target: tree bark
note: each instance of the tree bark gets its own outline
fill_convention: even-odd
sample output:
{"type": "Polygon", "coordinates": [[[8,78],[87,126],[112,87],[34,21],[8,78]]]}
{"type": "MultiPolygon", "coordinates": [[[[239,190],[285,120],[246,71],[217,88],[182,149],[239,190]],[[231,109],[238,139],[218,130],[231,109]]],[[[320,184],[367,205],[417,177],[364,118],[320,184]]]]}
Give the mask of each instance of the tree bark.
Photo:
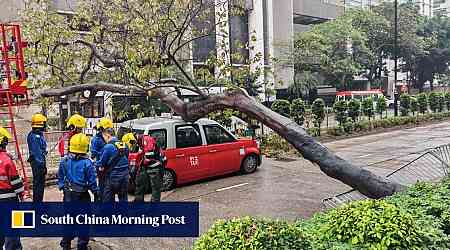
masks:
{"type": "MultiPolygon", "coordinates": [[[[371,198],[380,198],[391,195],[396,192],[403,190],[403,186],[378,176],[367,170],[351,164],[333,153],[326,147],[307,134],[304,128],[300,126],[293,121],[269,109],[247,94],[244,90],[240,89],[230,90],[220,94],[210,95],[199,101],[185,103],[175,95],[173,94],[173,90],[166,88],[154,88],[145,91],[150,95],[157,96],[163,102],[169,106],[186,121],[193,122],[201,118],[205,117],[208,113],[226,108],[233,108],[253,117],[273,130],[295,147],[303,156],[306,159],[319,166],[322,171],[329,176],[342,182],[354,188],[363,194],[371,198]]],[[[40,91],[41,95],[45,97],[69,94],[67,88],[40,91]]],[[[110,84],[107,87],[110,92],[113,85],[110,84]]],[[[95,87],[98,92],[100,89],[98,83],[95,87]]],[[[88,89],[94,88],[94,86],[84,86],[88,89]]],[[[122,88],[113,92],[123,92],[122,88]]]]}

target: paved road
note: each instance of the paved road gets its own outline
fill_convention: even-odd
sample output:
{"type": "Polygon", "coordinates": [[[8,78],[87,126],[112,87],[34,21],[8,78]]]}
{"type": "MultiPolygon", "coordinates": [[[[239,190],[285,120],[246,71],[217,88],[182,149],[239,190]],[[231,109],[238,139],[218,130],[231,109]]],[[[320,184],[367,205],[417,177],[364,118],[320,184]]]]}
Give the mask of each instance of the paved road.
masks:
{"type": "MultiPolygon", "coordinates": [[[[292,220],[309,217],[314,213],[322,209],[321,199],[348,189],[348,187],[326,176],[314,165],[306,161],[299,159],[293,161],[283,162],[265,159],[263,165],[256,173],[249,175],[236,175],[182,187],[164,195],[164,200],[171,201],[200,201],[201,232],[205,232],[215,220],[222,218],[229,218],[248,215],[292,220]]],[[[356,164],[367,167],[379,174],[384,174],[398,167],[412,159],[428,148],[450,143],[450,122],[438,124],[337,141],[325,144],[331,149],[342,157],[356,164]]],[[[94,249],[180,249],[192,246],[194,239],[172,239],[138,238],[112,239],[98,238],[91,244],[94,249]]],[[[23,239],[25,249],[57,249],[58,239],[23,239]]],[[[46,200],[61,200],[60,194],[53,188],[49,188],[46,195],[46,200]]]]}

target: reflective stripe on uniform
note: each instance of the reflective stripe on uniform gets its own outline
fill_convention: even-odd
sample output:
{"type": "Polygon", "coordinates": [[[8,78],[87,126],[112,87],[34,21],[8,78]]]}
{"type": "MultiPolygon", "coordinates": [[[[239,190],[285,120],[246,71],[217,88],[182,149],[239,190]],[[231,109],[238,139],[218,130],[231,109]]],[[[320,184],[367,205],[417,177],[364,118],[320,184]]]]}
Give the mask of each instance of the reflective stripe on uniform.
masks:
{"type": "Polygon", "coordinates": [[[0,199],[13,198],[17,196],[17,194],[15,193],[7,193],[5,194],[0,194],[0,199]]]}
{"type": "Polygon", "coordinates": [[[7,181],[8,180],[8,176],[0,176],[0,181],[7,181]]]}
{"type": "Polygon", "coordinates": [[[23,186],[20,188],[15,190],[16,195],[17,194],[23,192],[24,192],[24,187],[23,186]]]}
{"type": "Polygon", "coordinates": [[[20,178],[12,181],[11,180],[11,185],[13,185],[17,184],[22,183],[22,181],[20,178]]]}
{"type": "Polygon", "coordinates": [[[160,162],[157,162],[153,164],[148,167],[153,168],[160,166],[158,165],[161,165],[160,162]]]}

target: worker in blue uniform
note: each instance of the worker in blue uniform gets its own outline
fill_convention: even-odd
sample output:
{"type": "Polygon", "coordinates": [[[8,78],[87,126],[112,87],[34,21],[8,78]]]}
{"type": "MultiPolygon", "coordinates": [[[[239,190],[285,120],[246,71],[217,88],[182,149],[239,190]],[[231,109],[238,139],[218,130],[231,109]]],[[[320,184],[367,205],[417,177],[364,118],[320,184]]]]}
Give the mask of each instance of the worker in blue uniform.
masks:
{"type": "MultiPolygon", "coordinates": [[[[105,137],[108,137],[108,133],[112,131],[113,129],[113,123],[111,119],[103,117],[104,118],[101,118],[97,125],[97,134],[92,138],[90,147],[91,157],[92,161],[95,163],[99,160],[106,142],[104,138],[104,133],[106,133],[105,137]]],[[[97,171],[98,175],[98,183],[100,191],[100,193],[103,193],[104,185],[104,176],[99,171],[99,166],[96,166],[97,171]]]]}
{"type": "MultiPolygon", "coordinates": [[[[89,147],[89,139],[85,134],[79,133],[72,136],[70,140],[69,152],[60,162],[58,173],[58,186],[61,191],[63,191],[64,197],[63,196],[64,202],[91,202],[91,197],[88,191],[90,190],[93,193],[95,202],[99,200],[99,189],[96,180],[96,171],[91,160],[89,159],[87,155],[89,147]]],[[[81,236],[78,239],[77,249],[80,250],[88,249],[89,237],[81,236]]],[[[65,236],[60,243],[60,244],[63,249],[71,249],[71,242],[73,237],[65,236]]]]}
{"type": "Polygon", "coordinates": [[[44,197],[44,190],[45,182],[47,171],[46,163],[47,147],[47,143],[44,137],[43,133],[46,127],[47,118],[43,115],[39,113],[32,116],[32,131],[28,134],[27,138],[27,142],[29,151],[29,156],[28,161],[31,165],[33,178],[33,202],[42,202],[44,197]]]}
{"type": "Polygon", "coordinates": [[[99,171],[104,177],[104,189],[101,198],[103,202],[114,202],[117,194],[119,202],[128,202],[128,192],[129,170],[128,158],[129,150],[126,143],[120,141],[112,135],[112,130],[107,130],[103,132],[103,137],[107,143],[104,147],[100,158],[95,165],[99,167],[99,171]]]}

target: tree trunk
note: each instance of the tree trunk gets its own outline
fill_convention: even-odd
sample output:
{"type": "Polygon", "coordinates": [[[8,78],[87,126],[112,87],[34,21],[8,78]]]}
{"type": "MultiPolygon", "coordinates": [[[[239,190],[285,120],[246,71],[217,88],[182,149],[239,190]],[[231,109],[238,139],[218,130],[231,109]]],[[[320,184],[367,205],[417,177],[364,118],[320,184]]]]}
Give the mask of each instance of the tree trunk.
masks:
{"type": "MultiPolygon", "coordinates": [[[[380,177],[365,169],[355,166],[334,154],[330,150],[306,133],[305,129],[298,125],[293,121],[272,111],[247,94],[244,90],[238,89],[227,91],[225,93],[207,96],[203,100],[186,103],[181,100],[175,95],[171,94],[172,90],[165,88],[156,88],[147,93],[158,97],[174,111],[186,121],[193,122],[201,118],[205,117],[208,113],[226,108],[233,108],[253,117],[273,130],[295,147],[303,156],[306,159],[319,166],[322,171],[329,176],[338,180],[356,189],[366,196],[373,198],[380,198],[391,195],[396,192],[404,189],[404,187],[396,183],[391,182],[384,178],[380,177]]],[[[41,92],[41,96],[57,95],[70,94],[66,91],[53,89],[41,92]]],[[[112,88],[111,83],[107,87],[112,88]]],[[[130,92],[130,87],[126,90],[130,92]]]]}

